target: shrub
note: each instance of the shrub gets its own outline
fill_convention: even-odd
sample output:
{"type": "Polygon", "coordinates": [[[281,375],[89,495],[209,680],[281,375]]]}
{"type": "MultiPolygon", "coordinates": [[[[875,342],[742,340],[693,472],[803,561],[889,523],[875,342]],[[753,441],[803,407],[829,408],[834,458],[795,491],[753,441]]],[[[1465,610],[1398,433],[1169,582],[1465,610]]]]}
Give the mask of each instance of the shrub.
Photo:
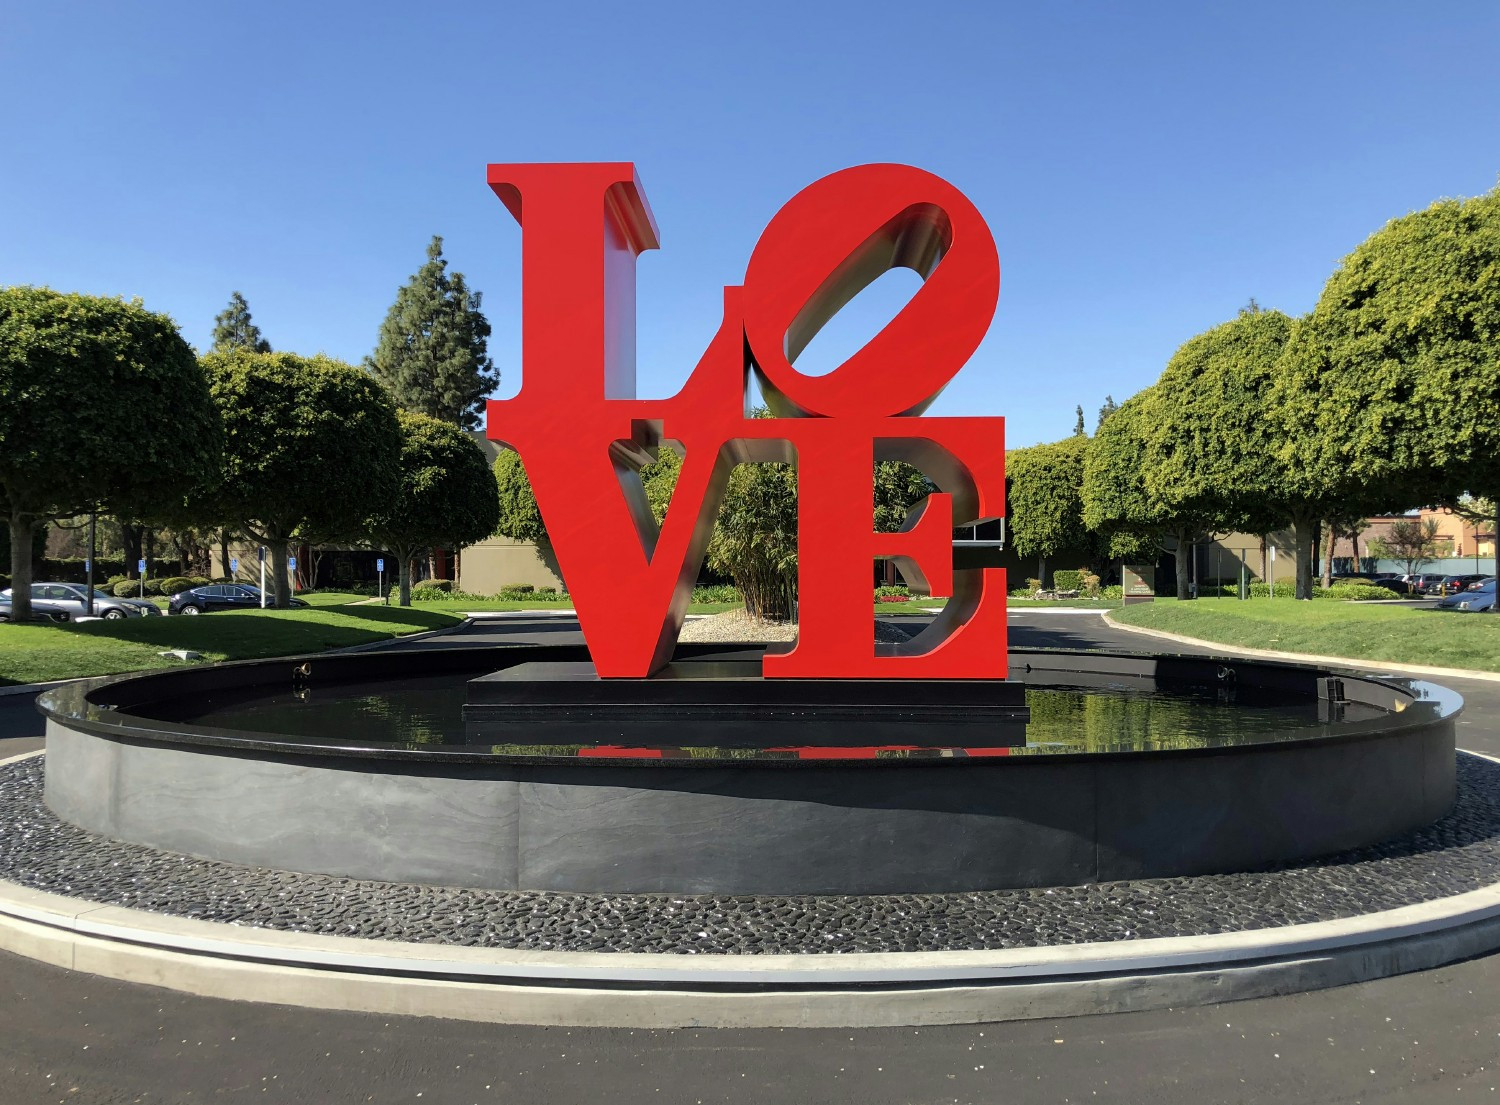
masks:
{"type": "Polygon", "coordinates": [[[179,577],[170,577],[160,580],[158,586],[159,594],[171,596],[190,589],[195,586],[201,586],[201,584],[195,584],[191,578],[178,576],[179,577]]]}
{"type": "Polygon", "coordinates": [[[909,601],[912,597],[909,588],[904,585],[896,585],[892,586],[882,586],[874,589],[874,599],[878,602],[902,602],[909,601]]]}
{"type": "Polygon", "coordinates": [[[1033,578],[1027,578],[1026,582],[1028,592],[1033,594],[1043,589],[1043,584],[1041,579],[1033,578]]]}
{"type": "Polygon", "coordinates": [[[1117,600],[1123,598],[1123,586],[1118,584],[1103,586],[1099,592],[1099,597],[1108,600],[1117,600]]]}
{"type": "Polygon", "coordinates": [[[696,603],[737,603],[743,600],[740,593],[732,584],[697,586],[693,588],[692,601],[696,603]]]}
{"type": "Polygon", "coordinates": [[[1077,570],[1056,570],[1054,574],[1054,587],[1058,590],[1078,591],[1082,589],[1082,572],[1077,570]]]}
{"type": "Polygon", "coordinates": [[[1029,599],[1033,597],[1034,592],[1031,588],[1013,588],[1008,593],[1009,598],[1024,599],[1029,599]]]}
{"type": "Polygon", "coordinates": [[[419,590],[446,593],[453,591],[453,580],[442,579],[426,579],[413,584],[413,590],[419,590]]]}
{"type": "Polygon", "coordinates": [[[535,591],[534,585],[522,583],[509,583],[501,585],[501,591],[506,593],[523,594],[529,594],[535,591]]]}
{"type": "Polygon", "coordinates": [[[1347,601],[1365,601],[1394,599],[1401,597],[1389,589],[1369,584],[1349,582],[1347,583],[1337,583],[1326,589],[1316,588],[1313,592],[1313,598],[1326,598],[1347,601]]]}
{"type": "Polygon", "coordinates": [[[140,597],[141,591],[139,581],[133,580],[120,580],[107,589],[116,597],[122,598],[131,597],[140,597]]]}
{"type": "Polygon", "coordinates": [[[1087,569],[1079,569],[1079,587],[1083,592],[1092,597],[1098,597],[1101,585],[1100,576],[1087,569]]]}
{"type": "Polygon", "coordinates": [[[554,596],[558,594],[558,589],[551,586],[544,586],[537,588],[536,593],[539,596],[545,595],[550,596],[554,596]]]}
{"type": "Polygon", "coordinates": [[[198,576],[188,577],[192,588],[207,586],[211,584],[212,580],[207,577],[198,576]]]}

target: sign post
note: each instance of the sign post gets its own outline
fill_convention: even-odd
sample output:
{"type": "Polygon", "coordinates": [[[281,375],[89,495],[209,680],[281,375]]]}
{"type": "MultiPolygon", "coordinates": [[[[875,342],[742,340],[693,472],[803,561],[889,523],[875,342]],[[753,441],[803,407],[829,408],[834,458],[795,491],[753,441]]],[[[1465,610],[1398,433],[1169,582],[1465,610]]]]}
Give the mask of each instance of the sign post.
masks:
{"type": "Polygon", "coordinates": [[[138,570],[140,573],[140,598],[144,601],[146,593],[146,583],[147,561],[143,558],[138,561],[138,570]]]}
{"type": "Polygon", "coordinates": [[[297,561],[295,556],[288,557],[288,566],[292,591],[294,595],[297,589],[296,574],[297,561]]]}
{"type": "Polygon", "coordinates": [[[229,562],[230,578],[237,578],[238,568],[239,561],[237,557],[231,557],[229,562]]]}
{"type": "Polygon", "coordinates": [[[258,554],[260,573],[260,609],[266,608],[266,594],[265,590],[266,578],[266,550],[265,546],[259,546],[257,550],[258,554]]]}
{"type": "Polygon", "coordinates": [[[377,589],[377,596],[383,600],[385,599],[383,584],[384,558],[377,558],[377,572],[378,576],[377,589]]]}
{"type": "Polygon", "coordinates": [[[1274,545],[1268,545],[1269,566],[1268,571],[1269,597],[1274,599],[1275,595],[1275,580],[1274,576],[1275,570],[1276,549],[1274,545]]]}

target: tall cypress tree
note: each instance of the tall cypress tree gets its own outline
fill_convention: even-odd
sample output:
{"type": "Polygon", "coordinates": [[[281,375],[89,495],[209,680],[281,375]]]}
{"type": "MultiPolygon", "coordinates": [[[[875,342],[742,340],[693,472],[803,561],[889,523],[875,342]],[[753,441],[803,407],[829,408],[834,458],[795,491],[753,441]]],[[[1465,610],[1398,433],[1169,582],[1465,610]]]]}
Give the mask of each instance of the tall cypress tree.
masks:
{"type": "Polygon", "coordinates": [[[481,293],[469,291],[462,273],[449,273],[442,255],[442,237],[434,236],[427,250],[427,261],[400,291],[380,329],[378,345],[364,366],[386,385],[400,407],[470,429],[478,428],[485,396],[497,386],[500,378],[487,354],[487,340],[492,330],[481,310],[481,293]]]}
{"type": "Polygon", "coordinates": [[[1098,419],[1096,423],[1096,435],[1105,422],[1119,407],[1111,395],[1107,395],[1105,402],[1100,408],[1098,414],[1098,419]]]}
{"type": "Polygon", "coordinates": [[[234,291],[225,310],[215,317],[211,352],[226,353],[240,350],[257,353],[271,352],[271,346],[264,338],[259,328],[253,323],[246,299],[239,291],[234,291]]]}

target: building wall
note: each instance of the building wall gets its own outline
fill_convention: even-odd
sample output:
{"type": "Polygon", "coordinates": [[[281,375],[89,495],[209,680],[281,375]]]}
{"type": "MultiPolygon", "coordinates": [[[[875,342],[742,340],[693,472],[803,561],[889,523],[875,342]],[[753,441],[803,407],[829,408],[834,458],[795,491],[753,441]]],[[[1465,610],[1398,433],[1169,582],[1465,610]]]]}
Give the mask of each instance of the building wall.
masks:
{"type": "Polygon", "coordinates": [[[1484,523],[1476,526],[1445,508],[1431,508],[1408,514],[1371,517],[1357,539],[1341,537],[1335,549],[1334,557],[1371,557],[1370,541],[1387,533],[1394,522],[1403,520],[1436,521],[1440,540],[1439,557],[1458,559],[1468,557],[1491,558],[1495,557],[1495,537],[1492,523],[1484,523]]]}
{"type": "Polygon", "coordinates": [[[457,581],[458,588],[472,594],[495,594],[508,584],[529,584],[535,588],[550,587],[563,591],[564,587],[552,550],[548,546],[497,536],[472,546],[465,547],[460,554],[457,581]]]}

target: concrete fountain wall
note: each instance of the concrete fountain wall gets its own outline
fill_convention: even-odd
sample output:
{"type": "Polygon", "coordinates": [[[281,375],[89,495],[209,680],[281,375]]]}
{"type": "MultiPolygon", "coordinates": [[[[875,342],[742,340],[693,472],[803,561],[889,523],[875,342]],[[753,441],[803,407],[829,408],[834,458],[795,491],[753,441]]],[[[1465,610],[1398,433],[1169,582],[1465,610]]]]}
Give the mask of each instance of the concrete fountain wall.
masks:
{"type": "MultiPolygon", "coordinates": [[[[1441,817],[1454,800],[1454,695],[1424,682],[1339,676],[1343,700],[1392,710],[1374,719],[1330,723],[1305,737],[1221,748],[1121,754],[858,762],[644,760],[630,763],[498,756],[460,747],[428,752],[360,744],[355,733],[338,747],[150,720],[131,714],[133,703],[286,680],[295,663],[279,660],[159,673],[49,692],[46,801],[61,818],[102,835],[188,854],[267,867],[374,879],[506,889],[733,894],[922,893],[1056,885],[1254,869],[1304,859],[1393,837],[1441,817]]],[[[1159,657],[1017,652],[1015,677],[1038,682],[1176,678],[1211,663],[1240,682],[1315,694],[1329,673],[1288,665],[1159,657]]],[[[312,660],[314,676],[332,683],[436,663],[404,652],[312,660]]],[[[564,658],[567,648],[505,650],[495,663],[564,658]]]]}

